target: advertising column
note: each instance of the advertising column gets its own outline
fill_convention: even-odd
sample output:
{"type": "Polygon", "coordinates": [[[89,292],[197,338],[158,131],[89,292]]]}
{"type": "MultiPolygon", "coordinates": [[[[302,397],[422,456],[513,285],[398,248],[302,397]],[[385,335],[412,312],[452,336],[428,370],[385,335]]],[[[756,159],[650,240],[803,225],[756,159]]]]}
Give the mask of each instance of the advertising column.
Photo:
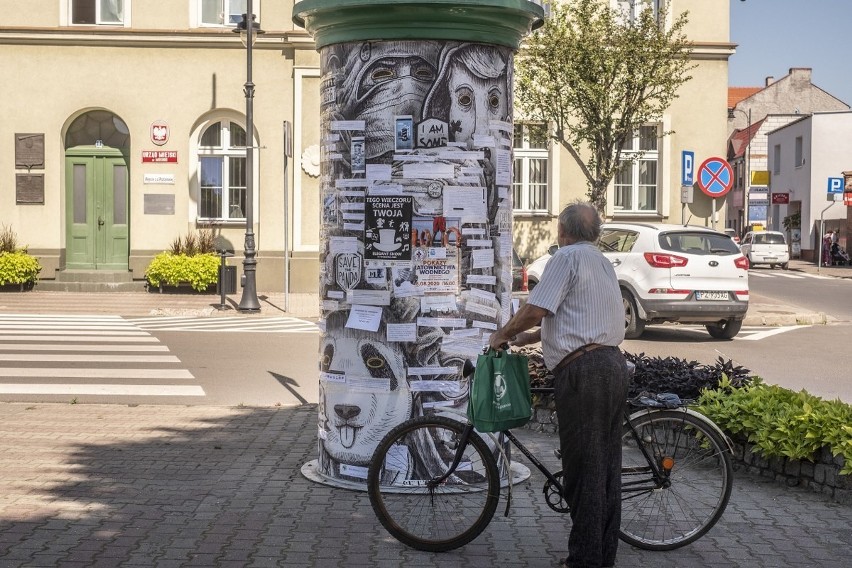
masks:
{"type": "MultiPolygon", "coordinates": [[[[314,36],[321,59],[321,178],[320,300],[321,304],[320,381],[317,476],[324,480],[363,485],[375,445],[395,426],[415,416],[466,410],[469,384],[461,372],[465,359],[476,359],[491,332],[509,319],[511,306],[512,212],[512,74],[514,53],[524,35],[540,23],[544,13],[539,3],[522,0],[478,0],[452,3],[445,0],[304,0],[294,6],[294,21],[314,36]]],[[[409,448],[409,461],[416,463],[428,449],[409,448]]]]}

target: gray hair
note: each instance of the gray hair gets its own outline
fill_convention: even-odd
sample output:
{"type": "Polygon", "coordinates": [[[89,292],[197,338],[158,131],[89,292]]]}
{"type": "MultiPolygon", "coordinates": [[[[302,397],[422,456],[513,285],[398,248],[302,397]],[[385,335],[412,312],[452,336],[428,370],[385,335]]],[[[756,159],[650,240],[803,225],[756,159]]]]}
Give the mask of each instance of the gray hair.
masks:
{"type": "Polygon", "coordinates": [[[559,224],[565,233],[574,240],[594,242],[599,238],[602,221],[596,208],[591,204],[587,202],[577,200],[568,205],[560,214],[558,220],[559,224]]]}

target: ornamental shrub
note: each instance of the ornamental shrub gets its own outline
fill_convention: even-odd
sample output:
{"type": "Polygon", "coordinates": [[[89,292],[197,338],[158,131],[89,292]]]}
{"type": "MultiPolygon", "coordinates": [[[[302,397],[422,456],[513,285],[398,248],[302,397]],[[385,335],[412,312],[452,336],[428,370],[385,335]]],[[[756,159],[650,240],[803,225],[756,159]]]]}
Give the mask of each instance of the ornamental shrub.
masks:
{"type": "Polygon", "coordinates": [[[0,252],[0,285],[13,284],[23,284],[31,282],[37,282],[39,273],[42,269],[38,259],[30,255],[23,249],[10,252],[0,252]]]}
{"type": "Polygon", "coordinates": [[[765,457],[785,457],[793,459],[814,461],[815,454],[824,447],[828,447],[834,456],[842,456],[844,460],[840,474],[852,474],[852,406],[839,400],[826,401],[803,390],[797,393],[774,385],[766,385],[757,378],[751,384],[740,387],[734,386],[726,378],[716,390],[704,390],[695,407],[729,433],[745,437],[765,457]]]}
{"type": "Polygon", "coordinates": [[[189,283],[194,290],[205,291],[212,285],[217,283],[220,260],[215,254],[199,254],[192,256],[184,254],[174,254],[170,252],[163,252],[154,257],[146,270],[145,276],[151,285],[157,287],[162,284],[169,285],[177,285],[184,282],[189,283]]]}

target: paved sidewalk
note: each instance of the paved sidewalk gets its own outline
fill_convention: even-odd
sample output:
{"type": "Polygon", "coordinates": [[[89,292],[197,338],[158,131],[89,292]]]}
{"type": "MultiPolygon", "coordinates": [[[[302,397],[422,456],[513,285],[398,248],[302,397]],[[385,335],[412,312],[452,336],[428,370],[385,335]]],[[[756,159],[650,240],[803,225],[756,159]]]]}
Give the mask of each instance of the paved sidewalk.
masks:
{"type": "MultiPolygon", "coordinates": [[[[1,567],[253,567],[278,566],[290,568],[365,567],[552,567],[566,552],[569,520],[547,509],[541,495],[543,477],[537,473],[515,488],[510,517],[503,518],[504,500],[490,526],[476,541],[452,553],[430,554],[409,549],[392,539],[377,522],[366,494],[311,482],[300,474],[301,465],[316,458],[316,407],[280,408],[248,408],[42,404],[6,404],[0,404],[0,560],[1,567]]],[[[852,506],[836,504],[808,491],[780,486],[776,482],[737,473],[731,501],[721,521],[710,533],[692,545],[670,552],[646,552],[621,544],[618,566],[626,567],[847,567],[852,543],[852,506]]],[[[557,440],[549,435],[522,431],[522,436],[548,462],[557,440]]]]}

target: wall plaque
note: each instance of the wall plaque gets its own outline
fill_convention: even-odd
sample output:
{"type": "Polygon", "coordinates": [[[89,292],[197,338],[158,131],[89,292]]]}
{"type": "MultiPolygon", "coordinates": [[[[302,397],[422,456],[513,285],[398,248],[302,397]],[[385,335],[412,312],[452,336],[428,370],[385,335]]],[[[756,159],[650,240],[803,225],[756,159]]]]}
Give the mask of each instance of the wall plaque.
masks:
{"type": "Polygon", "coordinates": [[[44,169],[44,133],[15,133],[15,167],[28,169],[33,168],[44,169]]]}
{"type": "Polygon", "coordinates": [[[175,215],[175,196],[171,194],[144,194],[144,214],[149,215],[175,215]]]}
{"type": "Polygon", "coordinates": [[[16,204],[44,204],[44,174],[16,174],[16,204]]]}

